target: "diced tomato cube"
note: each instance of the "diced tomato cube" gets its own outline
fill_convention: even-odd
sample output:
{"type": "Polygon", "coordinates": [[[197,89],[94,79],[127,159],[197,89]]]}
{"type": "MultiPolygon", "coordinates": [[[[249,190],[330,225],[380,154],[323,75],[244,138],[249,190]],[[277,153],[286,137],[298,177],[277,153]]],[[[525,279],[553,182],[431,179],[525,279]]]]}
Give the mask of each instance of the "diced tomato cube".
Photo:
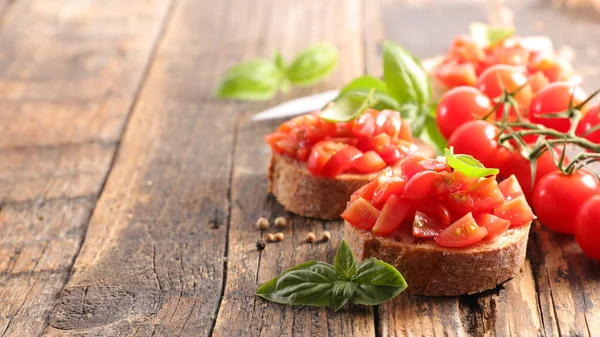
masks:
{"type": "Polygon", "coordinates": [[[400,165],[402,174],[408,179],[412,178],[416,174],[425,170],[421,162],[427,159],[422,156],[418,155],[414,155],[403,160],[400,165]]]}
{"type": "Polygon", "coordinates": [[[484,227],[479,227],[476,222],[471,213],[468,213],[445,229],[434,238],[437,243],[445,247],[464,247],[475,243],[483,239],[487,234],[487,229],[484,227]]]}
{"type": "Polygon", "coordinates": [[[499,188],[496,180],[494,175],[490,177],[481,180],[475,184],[469,187],[467,192],[473,200],[474,204],[474,210],[491,210],[492,208],[501,204],[504,202],[504,197],[499,188]]]}
{"type": "Polygon", "coordinates": [[[372,204],[382,204],[386,202],[388,198],[392,195],[397,195],[401,196],[404,191],[404,188],[406,184],[406,180],[403,178],[398,176],[394,176],[388,177],[384,176],[377,179],[378,185],[374,192],[372,200],[372,204]]]}
{"type": "Polygon", "coordinates": [[[463,85],[474,86],[477,80],[477,77],[474,65],[470,63],[459,63],[454,60],[449,60],[449,61],[440,65],[436,70],[435,74],[438,79],[446,85],[450,87],[454,87],[463,85]]]}
{"type": "Polygon", "coordinates": [[[330,158],[323,167],[320,174],[327,177],[334,177],[342,173],[352,166],[352,162],[356,159],[362,156],[362,152],[353,146],[347,145],[341,149],[330,158]]]}
{"type": "Polygon", "coordinates": [[[485,227],[488,231],[487,238],[493,238],[505,232],[510,226],[510,221],[501,218],[491,214],[487,213],[477,213],[473,215],[477,224],[481,227],[485,227]]]}
{"type": "Polygon", "coordinates": [[[404,196],[405,198],[418,201],[424,199],[428,195],[432,188],[437,178],[438,173],[433,171],[424,171],[414,175],[406,184],[404,191],[404,196]]]}
{"type": "Polygon", "coordinates": [[[341,214],[342,218],[355,227],[367,230],[371,230],[377,219],[380,213],[380,211],[372,205],[371,205],[369,201],[361,197],[360,197],[352,203],[348,205],[347,209],[341,214]]]}
{"type": "Polygon", "coordinates": [[[498,184],[498,187],[506,200],[513,199],[524,194],[522,189],[515,175],[511,175],[498,184]]]}
{"type": "Polygon", "coordinates": [[[391,233],[399,227],[405,219],[411,208],[412,203],[408,200],[402,198],[395,195],[390,195],[385,204],[372,230],[374,234],[381,236],[387,235],[391,233]]]}
{"type": "Polygon", "coordinates": [[[360,157],[353,161],[353,168],[357,171],[361,173],[371,173],[379,171],[387,166],[384,160],[374,151],[367,151],[360,157]]]}
{"type": "Polygon", "coordinates": [[[421,238],[432,238],[440,234],[444,230],[445,226],[443,226],[439,220],[424,213],[417,211],[415,214],[413,224],[413,236],[421,238]]]}
{"type": "MultiPolygon", "coordinates": [[[[519,226],[524,225],[528,223],[536,218],[526,200],[523,194],[513,199],[508,200],[504,203],[494,208],[493,213],[497,216],[503,219],[509,220],[512,226],[519,226]]],[[[557,207],[561,207],[558,204],[557,207]]]]}

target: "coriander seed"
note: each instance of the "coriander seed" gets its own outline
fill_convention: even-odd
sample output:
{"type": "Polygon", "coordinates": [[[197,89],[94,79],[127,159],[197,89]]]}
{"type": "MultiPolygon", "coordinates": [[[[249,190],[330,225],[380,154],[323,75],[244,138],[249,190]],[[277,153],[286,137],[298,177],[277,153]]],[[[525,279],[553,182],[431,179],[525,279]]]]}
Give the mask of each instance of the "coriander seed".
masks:
{"type": "Polygon", "coordinates": [[[316,238],[316,235],[312,232],[311,232],[307,234],[306,241],[310,243],[311,243],[315,242],[316,238]]]}
{"type": "Polygon", "coordinates": [[[278,241],[283,241],[284,239],[284,234],[280,232],[279,232],[275,234],[275,240],[278,241]]]}
{"type": "Polygon", "coordinates": [[[260,251],[264,250],[266,245],[264,240],[260,239],[256,241],[256,247],[258,251],[260,251]]]}
{"type": "Polygon", "coordinates": [[[257,221],[256,224],[257,228],[261,230],[265,230],[268,229],[269,225],[269,223],[268,219],[264,217],[260,217],[257,221]]]}
{"type": "Polygon", "coordinates": [[[325,241],[323,242],[330,240],[331,236],[331,233],[328,231],[324,231],[322,234],[322,241],[325,241]]]}
{"type": "Polygon", "coordinates": [[[283,217],[276,217],[274,221],[275,226],[279,228],[285,227],[287,224],[287,220],[283,217]]]}
{"type": "Polygon", "coordinates": [[[271,234],[268,234],[267,237],[267,242],[274,242],[275,240],[275,235],[271,234]]]}

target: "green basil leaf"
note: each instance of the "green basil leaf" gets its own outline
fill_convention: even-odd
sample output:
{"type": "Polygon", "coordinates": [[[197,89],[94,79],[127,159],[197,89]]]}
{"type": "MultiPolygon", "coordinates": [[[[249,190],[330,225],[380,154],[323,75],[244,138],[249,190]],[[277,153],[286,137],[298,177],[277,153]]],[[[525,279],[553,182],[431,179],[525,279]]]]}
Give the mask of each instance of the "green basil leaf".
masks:
{"type": "Polygon", "coordinates": [[[417,105],[428,104],[431,96],[428,76],[421,64],[419,60],[399,45],[389,41],[385,41],[383,47],[383,66],[384,80],[391,97],[401,104],[411,103],[417,105]]]}
{"type": "MultiPolygon", "coordinates": [[[[275,51],[273,58],[273,62],[281,72],[283,74],[285,74],[287,65],[286,65],[285,61],[279,51],[275,51]]],[[[291,85],[290,81],[285,77],[281,80],[280,86],[280,90],[284,93],[286,93],[290,91],[291,85]]]]}
{"type": "Polygon", "coordinates": [[[469,25],[469,31],[471,36],[476,43],[482,46],[490,46],[495,44],[513,35],[516,29],[489,25],[484,23],[478,22],[474,22],[469,25]]]}
{"type": "Polygon", "coordinates": [[[245,100],[267,100],[272,98],[278,90],[281,82],[284,78],[284,75],[273,62],[262,59],[258,59],[243,63],[238,65],[228,70],[224,76],[217,90],[217,96],[221,98],[245,100]]]}
{"type": "Polygon", "coordinates": [[[368,109],[373,107],[377,104],[377,100],[373,96],[373,90],[365,97],[363,94],[355,95],[345,94],[338,98],[333,102],[329,103],[323,110],[319,116],[321,118],[333,122],[343,122],[352,120],[360,116],[368,109]]]}
{"type": "Polygon", "coordinates": [[[349,280],[356,275],[357,271],[357,263],[356,258],[352,250],[346,241],[343,239],[336,253],[334,260],[334,268],[339,277],[345,280],[349,280]]]}
{"type": "Polygon", "coordinates": [[[369,305],[376,305],[393,298],[407,288],[407,284],[402,276],[393,266],[378,259],[371,258],[363,261],[358,267],[357,274],[353,280],[358,285],[351,300],[352,303],[369,305]]]}
{"type": "Polygon", "coordinates": [[[455,155],[453,151],[453,147],[448,148],[450,149],[446,149],[444,154],[449,166],[463,174],[470,177],[484,177],[492,175],[495,175],[499,173],[499,169],[495,168],[486,168],[476,159],[469,155],[459,154],[455,155]]]}
{"type": "Polygon", "coordinates": [[[357,89],[340,94],[336,101],[340,98],[344,96],[349,96],[353,99],[361,100],[367,100],[370,94],[375,101],[376,101],[372,108],[380,111],[385,109],[389,109],[398,111],[401,107],[394,99],[387,94],[379,92],[373,91],[372,93],[369,91],[361,89],[357,89]]]}
{"type": "Polygon", "coordinates": [[[334,310],[337,311],[343,307],[350,299],[354,294],[357,288],[357,284],[350,281],[345,281],[339,280],[334,283],[333,290],[334,310]]]}
{"type": "Polygon", "coordinates": [[[287,77],[294,85],[306,86],[318,82],[331,73],[336,68],[338,57],[338,52],[336,48],[329,44],[316,44],[305,49],[294,59],[287,69],[287,77]]]}
{"type": "Polygon", "coordinates": [[[444,150],[447,146],[448,142],[440,132],[437,126],[436,117],[435,118],[436,110],[436,105],[432,105],[430,108],[430,113],[426,115],[425,124],[425,128],[419,136],[422,141],[435,147],[438,154],[443,154],[444,150]]]}
{"type": "Polygon", "coordinates": [[[293,305],[330,306],[334,306],[333,293],[333,288],[334,284],[337,280],[337,275],[333,267],[329,264],[317,261],[309,261],[287,270],[278,276],[264,284],[256,291],[256,295],[273,302],[293,305]]]}
{"type": "Polygon", "coordinates": [[[380,79],[369,75],[365,75],[355,79],[348,84],[340,90],[341,94],[348,92],[357,91],[361,91],[368,92],[372,89],[374,89],[376,93],[388,94],[389,98],[389,93],[386,84],[380,79]]]}

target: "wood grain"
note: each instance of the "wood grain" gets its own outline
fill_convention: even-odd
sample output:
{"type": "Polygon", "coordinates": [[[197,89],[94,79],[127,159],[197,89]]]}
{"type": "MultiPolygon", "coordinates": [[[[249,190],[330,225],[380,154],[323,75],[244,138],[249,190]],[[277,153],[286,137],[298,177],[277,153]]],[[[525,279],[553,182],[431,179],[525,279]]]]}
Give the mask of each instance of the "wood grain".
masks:
{"type": "MultiPolygon", "coordinates": [[[[119,1],[84,1],[25,0],[12,3],[2,18],[0,33],[0,155],[0,319],[0,336],[37,336],[43,331],[58,294],[68,279],[73,262],[79,251],[91,213],[110,167],[114,153],[147,63],[167,7],[167,1],[156,1],[151,8],[138,1],[121,7],[119,11],[105,10],[106,6],[113,9],[119,1]],[[114,31],[107,36],[108,27],[114,31]]],[[[0,13],[4,8],[5,2],[0,2],[0,13]]]]}

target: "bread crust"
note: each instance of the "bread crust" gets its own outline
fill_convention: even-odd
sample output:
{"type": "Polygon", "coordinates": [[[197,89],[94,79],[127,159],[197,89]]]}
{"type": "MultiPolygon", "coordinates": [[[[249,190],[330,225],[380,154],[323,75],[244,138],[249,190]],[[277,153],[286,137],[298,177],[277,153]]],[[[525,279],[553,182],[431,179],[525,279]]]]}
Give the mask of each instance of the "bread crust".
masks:
{"type": "MultiPolygon", "coordinates": [[[[307,217],[329,220],[339,219],[352,193],[376,177],[379,173],[363,174],[341,174],[334,178],[318,177],[312,175],[308,170],[305,163],[277,153],[272,153],[269,166],[268,177],[269,184],[268,189],[284,207],[287,211],[307,217]]],[[[435,151],[430,147],[419,142],[418,154],[428,157],[435,157],[435,151]]],[[[392,167],[397,174],[398,168],[392,167]]]]}
{"type": "Polygon", "coordinates": [[[506,232],[491,240],[485,240],[465,248],[446,248],[439,245],[432,239],[418,239],[406,234],[396,234],[396,238],[374,236],[372,232],[359,229],[345,223],[344,237],[360,260],[373,257],[391,264],[401,272],[408,284],[407,292],[420,295],[439,296],[454,296],[475,293],[495,288],[499,284],[513,277],[520,271],[525,259],[530,224],[510,229],[506,232]]]}

